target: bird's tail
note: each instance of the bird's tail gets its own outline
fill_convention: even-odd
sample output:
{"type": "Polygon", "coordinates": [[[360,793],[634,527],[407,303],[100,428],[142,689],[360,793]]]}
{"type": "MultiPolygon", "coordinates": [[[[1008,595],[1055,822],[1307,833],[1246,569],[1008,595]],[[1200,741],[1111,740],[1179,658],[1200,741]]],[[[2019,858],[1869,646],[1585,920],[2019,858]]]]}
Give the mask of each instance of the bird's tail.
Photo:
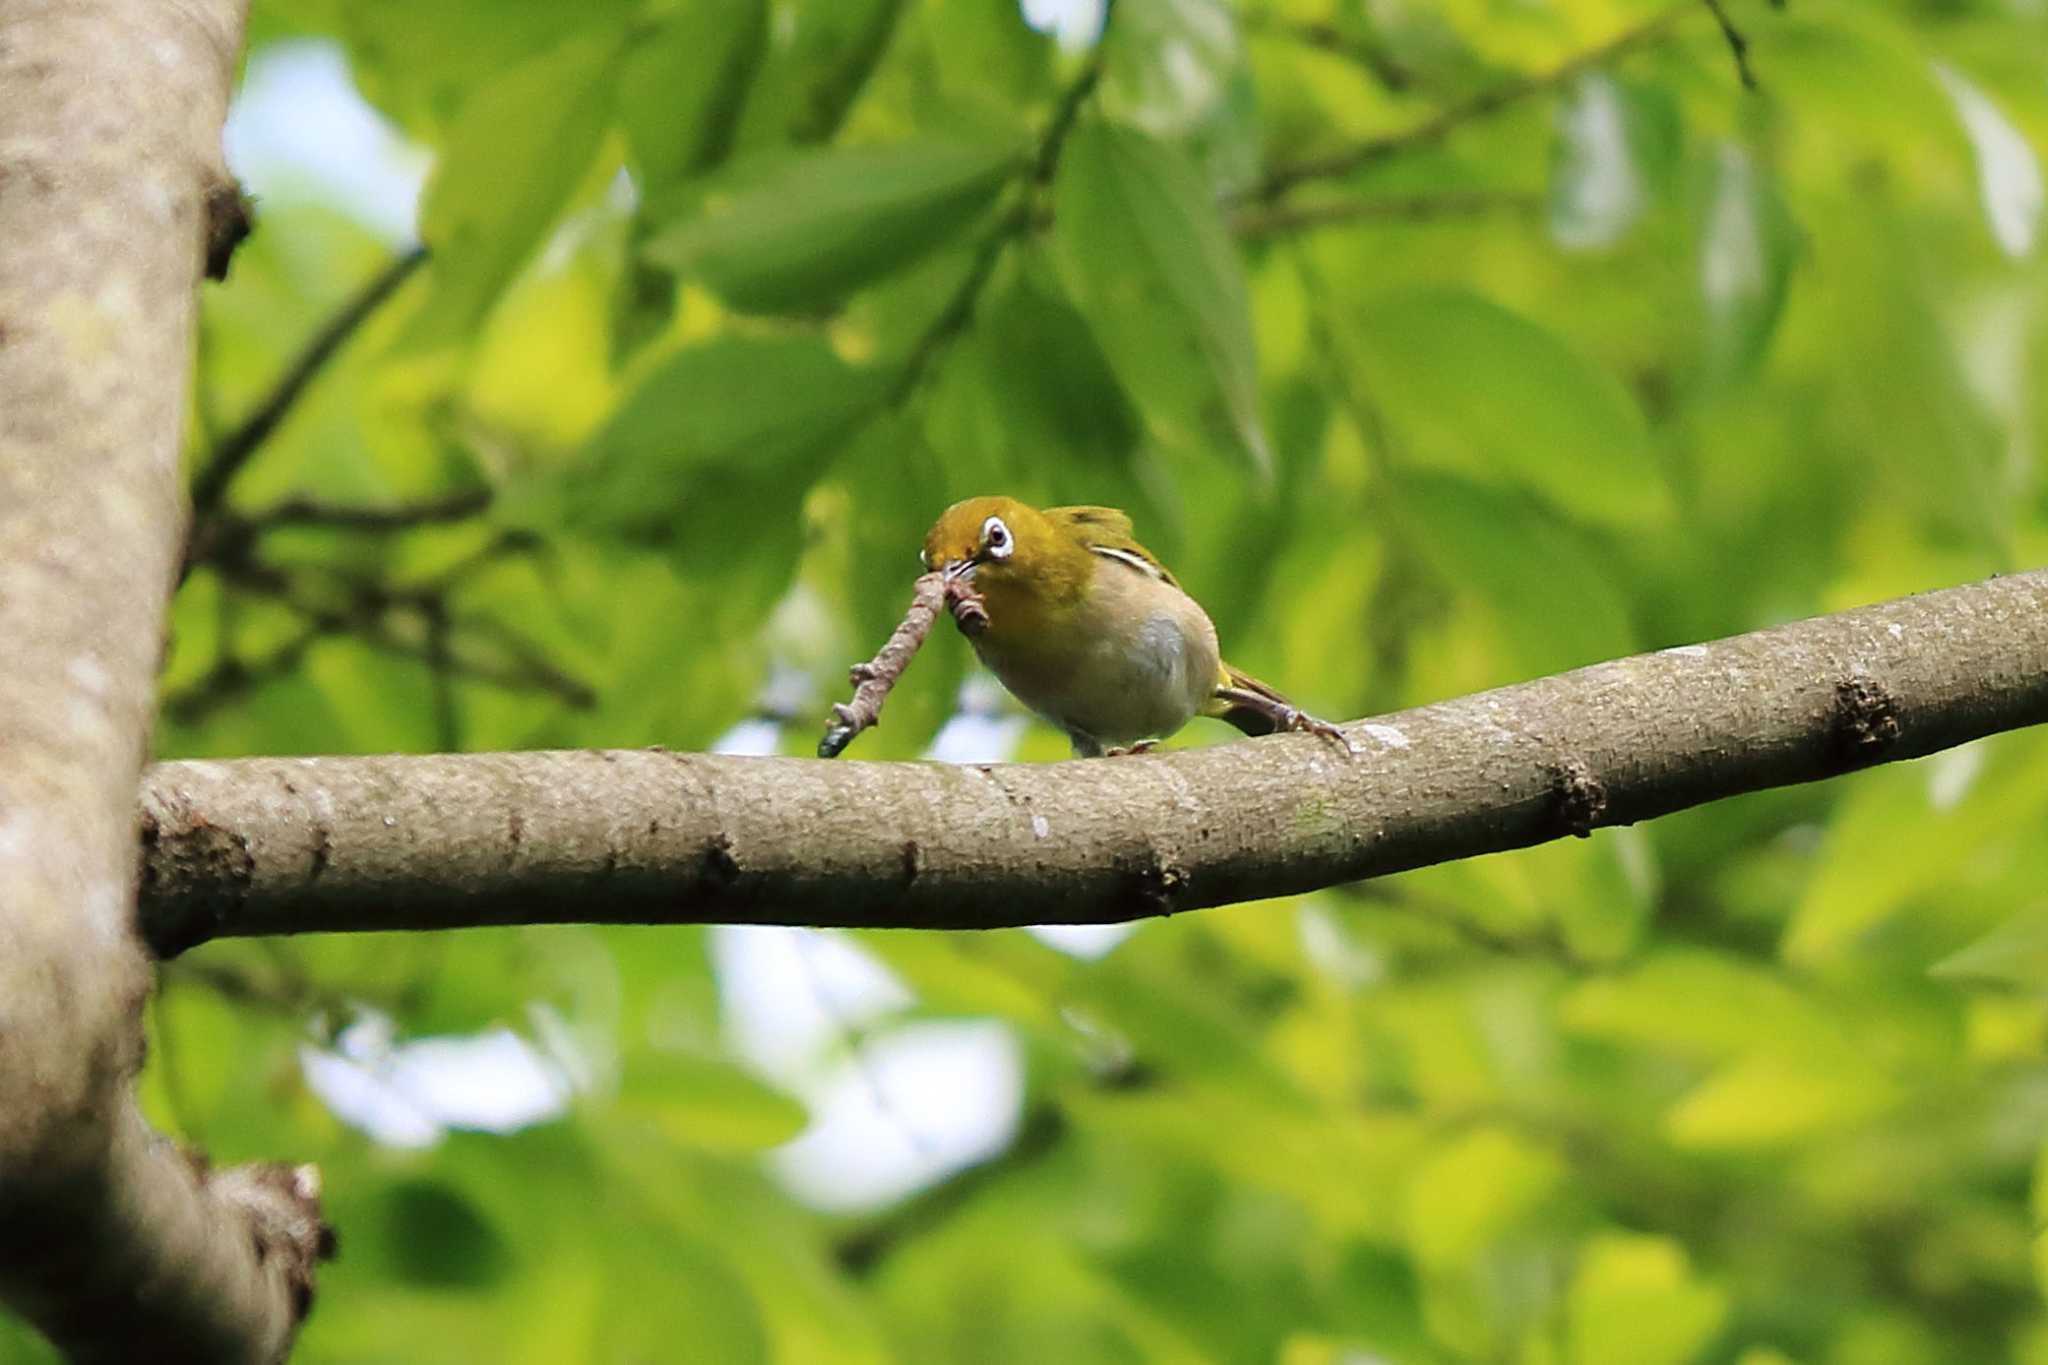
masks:
{"type": "Polygon", "coordinates": [[[1301,715],[1301,711],[1280,692],[1253,676],[1226,663],[1221,666],[1218,685],[1203,714],[1225,721],[1249,736],[1264,736],[1290,725],[1291,718],[1301,715]]]}

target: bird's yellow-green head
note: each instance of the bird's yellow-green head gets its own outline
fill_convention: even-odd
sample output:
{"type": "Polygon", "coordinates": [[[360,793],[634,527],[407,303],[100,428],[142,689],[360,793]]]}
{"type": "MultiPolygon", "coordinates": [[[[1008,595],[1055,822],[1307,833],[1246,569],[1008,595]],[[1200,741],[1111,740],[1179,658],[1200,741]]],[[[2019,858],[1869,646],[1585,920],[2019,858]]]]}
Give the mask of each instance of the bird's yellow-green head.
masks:
{"type": "Polygon", "coordinates": [[[999,634],[1042,628],[1054,622],[1045,615],[1079,598],[1093,570],[1092,556],[1084,544],[1050,516],[1012,497],[982,496],[958,502],[944,512],[926,536],[922,558],[927,569],[970,579],[989,607],[992,620],[999,634]]]}
{"type": "Polygon", "coordinates": [[[922,557],[927,569],[939,570],[951,577],[970,576],[983,587],[1040,573],[1047,558],[1058,555],[1063,538],[1055,526],[1039,511],[1009,496],[981,496],[958,502],[946,510],[926,535],[922,557]]]}

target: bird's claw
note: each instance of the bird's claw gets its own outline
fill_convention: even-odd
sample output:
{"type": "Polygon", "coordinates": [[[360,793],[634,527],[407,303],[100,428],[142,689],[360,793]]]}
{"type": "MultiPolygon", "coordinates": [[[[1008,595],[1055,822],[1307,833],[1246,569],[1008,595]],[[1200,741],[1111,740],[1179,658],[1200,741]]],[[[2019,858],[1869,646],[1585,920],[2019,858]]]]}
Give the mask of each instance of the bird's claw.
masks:
{"type": "Polygon", "coordinates": [[[1339,726],[1323,720],[1297,708],[1289,707],[1279,719],[1279,729],[1287,732],[1308,733],[1342,744],[1348,753],[1354,756],[1364,752],[1339,726]]]}

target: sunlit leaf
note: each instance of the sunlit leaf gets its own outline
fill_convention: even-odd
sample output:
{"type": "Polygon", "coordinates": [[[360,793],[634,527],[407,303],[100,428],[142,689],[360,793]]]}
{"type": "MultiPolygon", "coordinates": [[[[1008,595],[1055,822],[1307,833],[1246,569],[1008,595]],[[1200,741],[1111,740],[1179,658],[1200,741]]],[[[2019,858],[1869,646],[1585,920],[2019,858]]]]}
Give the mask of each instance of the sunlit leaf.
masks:
{"type": "Polygon", "coordinates": [[[1552,235],[1563,247],[1586,250],[1609,247],[1621,239],[1649,207],[1652,198],[1669,179],[1679,151],[1676,106],[1657,89],[1623,84],[1610,75],[1596,72],[1583,77],[1574,87],[1570,101],[1559,107],[1549,186],[1549,218],[1552,235]]]}
{"type": "Polygon", "coordinates": [[[1555,1155],[1507,1131],[1482,1128],[1452,1143],[1425,1161],[1414,1177],[1406,1201],[1408,1241],[1415,1255],[1426,1265],[1454,1265],[1478,1254],[1486,1245],[1537,1214],[1559,1185],[1564,1175],[1555,1155]]]}
{"type": "Polygon", "coordinates": [[[1724,1068],[1670,1110],[1665,1124],[1673,1142],[1684,1148],[1707,1151],[1764,1148],[1797,1142],[1870,1119],[1894,1101],[1896,1090],[1881,1073],[1843,1049],[1828,1049],[1823,1055],[1797,1059],[1775,1056],[1765,1051],[1724,1068]]]}
{"type": "Polygon", "coordinates": [[[430,294],[409,335],[415,345],[451,344],[481,320],[506,284],[540,244],[575,189],[589,173],[610,108],[612,75],[620,52],[616,35],[602,33],[572,40],[499,76],[465,102],[421,205],[421,237],[436,254],[430,269],[430,294]]]}
{"type": "Polygon", "coordinates": [[[1582,1251],[1568,1295],[1570,1361],[1575,1365],[1683,1365],[1697,1358],[1714,1339],[1727,1313],[1727,1295],[1693,1276],[1683,1245],[1667,1237],[1609,1234],[1594,1239],[1582,1251]]]}
{"type": "Polygon", "coordinates": [[[2037,990],[2048,986],[2048,910],[2034,909],[2022,912],[1991,933],[1935,964],[1930,970],[1937,976],[1968,982],[1989,982],[2037,990]]]}
{"type": "Polygon", "coordinates": [[[1953,68],[1937,63],[1936,73],[1953,101],[1970,139],[1977,163],[1981,195],[1988,223],[2002,250],[2018,259],[2031,253],[2037,237],[2045,199],[2040,161],[2028,142],[1984,92],[1953,68]]]}
{"type": "Polygon", "coordinates": [[[1716,381],[1740,375],[1759,362],[1769,344],[1782,312],[1800,239],[1771,177],[1744,149],[1725,143],[1719,149],[1699,231],[1698,283],[1704,314],[1703,354],[1707,376],[1716,381]]]}

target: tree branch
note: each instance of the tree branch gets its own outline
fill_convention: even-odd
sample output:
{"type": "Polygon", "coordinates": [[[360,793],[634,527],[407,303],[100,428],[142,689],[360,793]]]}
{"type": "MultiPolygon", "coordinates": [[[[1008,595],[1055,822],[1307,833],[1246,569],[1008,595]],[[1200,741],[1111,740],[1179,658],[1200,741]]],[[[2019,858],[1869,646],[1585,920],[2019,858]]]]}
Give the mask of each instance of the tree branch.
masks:
{"type": "Polygon", "coordinates": [[[152,942],[168,953],[217,936],[575,921],[765,923],[953,929],[1120,921],[1309,890],[1637,821],[1747,791],[1819,779],[1873,763],[1917,757],[1985,735],[2048,720],[2048,569],[1887,603],[1719,641],[1629,658],[1346,727],[1363,754],[1348,758],[1315,736],[1279,737],[1155,756],[1024,766],[954,766],[602,751],[165,763],[150,770],[143,788],[143,920],[152,942]]]}
{"type": "Polygon", "coordinates": [[[220,161],[219,136],[246,15],[241,0],[26,0],[8,7],[0,56],[0,504],[0,908],[0,1300],[33,1323],[73,1362],[271,1362],[282,1358],[304,1313],[323,1236],[310,1172],[272,1165],[216,1172],[147,1128],[132,1096],[150,973],[130,913],[136,858],[132,794],[145,755],[151,692],[180,533],[179,448],[198,282],[207,246],[207,207],[231,184],[220,161]]]}
{"type": "Polygon", "coordinates": [[[356,331],[427,259],[426,247],[415,247],[393,259],[352,297],[319,329],[258,407],[222,439],[194,481],[191,497],[195,527],[205,521],[223,502],[230,484],[284,419],[303,392],[356,331]]]}
{"type": "Polygon", "coordinates": [[[1712,14],[1728,46],[1740,80],[1745,88],[1754,91],[1760,87],[1749,59],[1749,41],[1729,16],[1721,0],[1704,0],[1705,5],[1712,14]]]}
{"type": "Polygon", "coordinates": [[[330,503],[310,498],[290,498],[247,518],[253,531],[261,532],[276,528],[315,527],[374,533],[401,531],[427,525],[439,525],[463,521],[483,514],[489,507],[493,497],[489,489],[474,489],[413,503],[379,507],[330,503]]]}
{"type": "Polygon", "coordinates": [[[1358,196],[1314,203],[1240,209],[1229,217],[1231,232],[1245,238],[1273,237],[1371,221],[1415,223],[1504,212],[1526,215],[1540,213],[1544,200],[1537,193],[1487,189],[1474,189],[1358,196]]]}
{"type": "Polygon", "coordinates": [[[1099,40],[1095,50],[1058,99],[1030,163],[1029,176],[1018,203],[998,218],[981,240],[967,271],[951,296],[909,349],[891,393],[891,405],[901,405],[916,390],[940,355],[968,329],[981,297],[1007,248],[1034,228],[1040,216],[1034,203],[1044,197],[1056,175],[1060,154],[1085,102],[1100,82],[1105,57],[1099,40]]]}
{"type": "Polygon", "coordinates": [[[1696,0],[1683,1],[1540,74],[1513,78],[1475,94],[1406,129],[1365,139],[1336,151],[1279,165],[1254,185],[1228,197],[1235,202],[1272,201],[1307,181],[1340,177],[1413,148],[1436,142],[1463,125],[1494,115],[1530,97],[1560,88],[1585,72],[1664,37],[1682,19],[1697,8],[1696,0]]]}
{"type": "Polygon", "coordinates": [[[1409,89],[1414,82],[1412,75],[1374,34],[1362,29],[1348,30],[1334,23],[1291,19],[1269,12],[1253,10],[1245,13],[1240,20],[1248,32],[1269,34],[1342,57],[1363,69],[1387,90],[1397,92],[1409,89]]]}

